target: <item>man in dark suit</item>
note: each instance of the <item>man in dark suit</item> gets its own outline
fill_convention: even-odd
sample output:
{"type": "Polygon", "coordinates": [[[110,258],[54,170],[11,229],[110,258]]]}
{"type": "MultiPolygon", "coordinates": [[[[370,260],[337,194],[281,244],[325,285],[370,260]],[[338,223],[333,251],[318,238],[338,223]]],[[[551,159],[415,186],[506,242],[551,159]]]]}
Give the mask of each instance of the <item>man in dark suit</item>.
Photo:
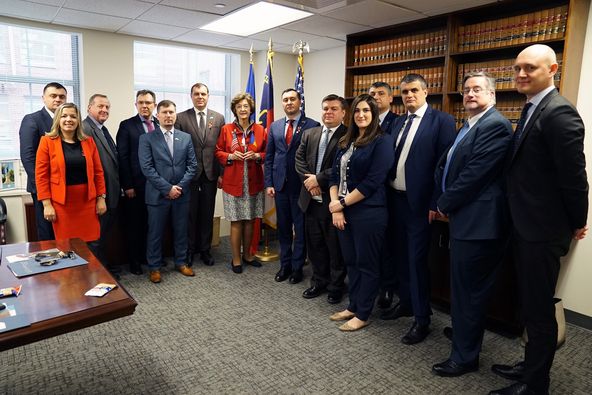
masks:
{"type": "Polygon", "coordinates": [[[296,169],[303,182],[298,203],[305,216],[305,236],[309,258],[312,264],[313,272],[310,287],[303,292],[303,297],[308,299],[316,297],[328,290],[328,302],[332,304],[341,302],[346,272],[337,236],[337,232],[332,222],[332,218],[328,208],[330,200],[329,191],[329,182],[331,178],[333,161],[335,156],[339,139],[345,134],[346,128],[342,123],[346,113],[347,103],[344,98],[332,94],[325,97],[322,101],[322,126],[309,129],[304,132],[299,146],[296,153],[296,169]]]}
{"type": "MultiPolygon", "coordinates": [[[[377,306],[381,308],[389,308],[392,303],[394,292],[397,287],[397,282],[395,266],[395,253],[393,243],[389,243],[385,242],[381,257],[380,268],[380,288],[377,302],[377,306]]],[[[397,132],[394,129],[396,117],[398,116],[393,113],[391,108],[393,99],[392,90],[389,84],[385,82],[376,82],[371,85],[368,93],[376,100],[380,114],[379,116],[381,129],[386,133],[392,136],[397,132]]],[[[387,233],[393,233],[394,214],[392,211],[392,205],[388,205],[389,211],[389,217],[387,233]]]]}
{"type": "Polygon", "coordinates": [[[402,99],[407,111],[406,116],[398,117],[395,121],[395,160],[387,190],[387,198],[393,212],[393,232],[386,235],[386,242],[395,244],[396,255],[396,267],[399,284],[399,303],[382,314],[380,318],[387,319],[414,316],[415,321],[409,331],[401,338],[402,343],[410,345],[423,341],[428,334],[431,314],[430,299],[429,274],[427,258],[431,231],[431,223],[437,216],[436,200],[440,193],[435,187],[434,174],[437,162],[455,138],[455,121],[450,115],[431,108],[426,101],[428,93],[425,79],[419,74],[409,74],[401,80],[402,99]]]}
{"type": "Polygon", "coordinates": [[[293,284],[301,282],[303,278],[302,269],[306,253],[304,230],[304,215],[298,206],[298,201],[302,183],[295,169],[295,154],[301,140],[302,131],[320,125],[319,123],[306,117],[304,113],[300,111],[301,101],[300,93],[290,87],[282,92],[282,105],[286,116],[272,123],[269,130],[264,169],[266,191],[267,195],[275,199],[278,234],[280,245],[280,251],[281,267],[275,277],[275,281],[282,282],[289,278],[289,282],[293,284]]]}
{"type": "Polygon", "coordinates": [[[139,90],[136,95],[136,106],[138,114],[121,122],[116,136],[120,176],[120,185],[124,192],[124,203],[126,219],[126,233],[128,244],[130,267],[130,272],[137,275],[142,275],[141,264],[146,263],[147,212],[145,200],[145,188],[146,180],[141,170],[138,155],[139,140],[140,136],[153,131],[158,125],[158,121],[153,115],[156,103],[155,94],[149,90],[139,90]]]}
{"type": "Polygon", "coordinates": [[[201,260],[205,265],[210,266],[214,264],[214,260],[210,253],[213,234],[213,220],[218,180],[220,173],[220,166],[215,157],[215,149],[220,130],[225,123],[224,116],[217,112],[207,108],[209,93],[208,87],[201,83],[195,83],[191,89],[191,96],[194,107],[178,114],[175,128],[190,134],[198,163],[197,171],[190,185],[191,191],[189,214],[188,237],[188,253],[187,264],[192,267],[195,252],[199,252],[201,260]]]}
{"type": "Polygon", "coordinates": [[[449,359],[433,366],[432,371],[439,376],[453,377],[477,370],[479,366],[479,356],[485,328],[485,315],[488,301],[506,245],[508,225],[507,207],[502,186],[503,182],[502,174],[505,155],[511,142],[512,130],[511,124],[495,108],[495,79],[482,72],[472,72],[463,77],[463,103],[468,119],[458,133],[454,143],[440,160],[435,174],[437,186],[442,192],[437,202],[438,211],[449,218],[451,271],[451,314],[453,330],[452,349],[449,359]]]}
{"type": "Polygon", "coordinates": [[[190,136],[174,128],[176,117],[176,106],[172,101],[164,100],[157,105],[157,115],[160,125],[154,132],[145,134],[140,137],[138,153],[141,169],[146,178],[146,186],[145,199],[148,211],[147,259],[150,272],[150,280],[154,283],[159,283],[161,279],[160,268],[162,264],[162,238],[165,224],[170,215],[174,237],[174,263],[177,270],[186,276],[194,276],[193,270],[186,265],[187,253],[187,230],[190,196],[190,182],[195,174],[197,167],[197,163],[190,136]]]}
{"type": "Polygon", "coordinates": [[[67,98],[67,92],[65,87],[56,82],[48,83],[44,88],[42,98],[44,105],[42,109],[33,113],[25,115],[23,119],[19,130],[20,148],[20,157],[27,176],[27,192],[30,192],[32,197],[35,208],[38,240],[52,240],[55,238],[52,225],[49,221],[45,220],[43,213],[43,204],[37,200],[35,180],[35,165],[36,155],[40,140],[43,135],[51,130],[54,113],[59,106],[66,102],[67,98]]]}
{"type": "Polygon", "coordinates": [[[527,101],[520,118],[506,163],[506,187],[513,229],[512,236],[512,252],[517,274],[523,321],[528,335],[524,361],[513,366],[494,365],[491,370],[504,377],[518,381],[512,385],[489,394],[548,394],[550,380],[549,373],[553,361],[557,343],[557,325],[555,317],[554,295],[560,269],[560,258],[568,252],[572,238],[578,240],[585,236],[588,207],[588,185],[585,167],[584,144],[584,125],[576,108],[558,93],[553,82],[558,66],[554,51],[549,46],[537,44],[528,47],[518,54],[514,68],[517,91],[526,95],[527,101]]]}
{"type": "Polygon", "coordinates": [[[106,95],[100,94],[93,94],[89,100],[89,104],[87,109],[88,115],[83,122],[83,129],[88,136],[92,137],[95,142],[103,168],[106,188],[106,201],[107,211],[99,217],[100,223],[100,237],[98,242],[94,242],[90,245],[93,251],[105,266],[113,273],[118,274],[120,269],[107,260],[107,240],[111,230],[117,219],[117,211],[121,190],[119,180],[119,176],[118,155],[115,143],[104,123],[109,119],[110,103],[106,95]]]}

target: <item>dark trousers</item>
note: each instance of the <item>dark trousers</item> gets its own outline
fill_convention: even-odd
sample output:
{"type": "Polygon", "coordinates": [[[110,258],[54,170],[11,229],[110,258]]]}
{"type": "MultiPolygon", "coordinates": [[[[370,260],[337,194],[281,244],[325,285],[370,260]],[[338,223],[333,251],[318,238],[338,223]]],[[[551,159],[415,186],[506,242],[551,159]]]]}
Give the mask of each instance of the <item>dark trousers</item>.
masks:
{"type": "Polygon", "coordinates": [[[138,266],[146,262],[146,241],[148,229],[147,221],[148,217],[145,201],[145,191],[137,189],[135,198],[124,198],[124,206],[126,220],[125,228],[129,261],[131,266],[138,266]]]}
{"type": "Polygon", "coordinates": [[[191,191],[191,199],[189,207],[188,246],[189,253],[204,252],[210,250],[213,234],[213,218],[214,214],[217,189],[217,180],[209,181],[203,171],[198,181],[192,181],[190,185],[191,191]]]}
{"type": "Polygon", "coordinates": [[[31,195],[35,209],[37,233],[39,241],[48,240],[54,240],[55,238],[53,227],[51,222],[45,220],[43,206],[42,202],[38,201],[36,193],[31,193],[31,195]]]}
{"type": "Polygon", "coordinates": [[[488,302],[493,289],[506,244],[504,240],[499,239],[487,240],[466,240],[450,239],[451,272],[451,313],[453,332],[452,350],[450,358],[460,364],[468,364],[478,359],[481,349],[485,326],[485,319],[488,302]]]}
{"type": "Polygon", "coordinates": [[[546,242],[529,242],[519,237],[516,230],[514,231],[512,241],[513,256],[516,266],[522,315],[528,336],[528,341],[525,348],[525,371],[522,381],[538,393],[548,393],[550,379],[549,374],[554,358],[557,342],[557,324],[555,316],[555,304],[554,299],[556,286],[560,269],[560,258],[568,252],[571,240],[571,235],[566,235],[563,239],[546,242]]]}
{"type": "MultiPolygon", "coordinates": [[[[305,215],[305,226],[306,244],[308,248],[308,256],[312,264],[313,273],[311,281],[311,286],[316,286],[320,288],[325,288],[330,292],[341,292],[343,289],[346,272],[337,235],[337,229],[333,226],[331,214],[329,214],[328,205],[311,200],[305,215]]],[[[327,194],[323,198],[328,199],[327,194]]]]}
{"type": "Polygon", "coordinates": [[[394,189],[389,186],[386,187],[388,218],[387,227],[382,252],[380,270],[380,289],[385,290],[394,291],[398,289],[398,282],[396,266],[396,259],[395,224],[396,219],[394,205],[395,193],[394,189]]]}
{"type": "Polygon", "coordinates": [[[163,234],[167,220],[171,215],[171,220],[173,232],[174,254],[175,266],[180,266],[186,264],[187,252],[187,231],[189,207],[189,198],[184,201],[167,200],[157,205],[147,205],[148,213],[148,232],[146,256],[150,270],[158,270],[162,265],[162,244],[163,234]]]}
{"type": "Polygon", "coordinates": [[[348,278],[349,298],[348,310],[355,313],[360,320],[367,321],[372,311],[379,286],[380,264],[381,251],[386,229],[387,207],[367,207],[354,205],[344,209],[344,213],[346,222],[345,229],[337,232],[342,253],[347,269],[348,278]]]}
{"type": "Polygon", "coordinates": [[[430,304],[430,278],[427,258],[431,232],[431,227],[428,221],[428,209],[423,212],[413,212],[408,202],[406,193],[396,193],[394,201],[395,229],[396,268],[399,281],[399,295],[400,303],[403,307],[412,309],[416,322],[420,325],[429,325],[432,312],[430,304]]]}
{"type": "Polygon", "coordinates": [[[108,247],[107,242],[114,225],[117,220],[118,211],[116,207],[114,208],[109,208],[103,215],[99,217],[100,227],[100,236],[98,240],[87,243],[93,253],[106,268],[113,269],[113,262],[108,261],[108,247]]]}
{"type": "Polygon", "coordinates": [[[306,253],[304,225],[304,214],[298,206],[299,194],[293,194],[288,191],[275,191],[275,198],[276,212],[278,235],[280,246],[280,259],[282,268],[289,268],[293,271],[302,269],[306,253]]]}

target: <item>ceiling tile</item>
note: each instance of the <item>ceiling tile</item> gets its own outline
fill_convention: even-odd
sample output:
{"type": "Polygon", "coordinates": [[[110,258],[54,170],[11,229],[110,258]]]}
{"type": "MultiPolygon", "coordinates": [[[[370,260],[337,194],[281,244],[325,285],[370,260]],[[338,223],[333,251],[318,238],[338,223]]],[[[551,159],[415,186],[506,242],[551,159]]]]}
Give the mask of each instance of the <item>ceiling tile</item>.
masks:
{"type": "Polygon", "coordinates": [[[61,7],[64,2],[64,0],[26,0],[26,1],[39,4],[52,6],[61,7]]]}
{"type": "Polygon", "coordinates": [[[68,26],[75,26],[85,28],[115,32],[130,21],[130,19],[104,15],[62,8],[52,22],[68,26]]]}
{"type": "Polygon", "coordinates": [[[136,18],[154,5],[152,4],[135,0],[102,0],[98,1],[94,0],[66,0],[63,7],[65,8],[96,13],[121,17],[132,18],[136,18]]]}
{"type": "Polygon", "coordinates": [[[333,18],[354,23],[362,24],[371,27],[378,27],[396,24],[410,20],[424,17],[424,15],[397,7],[393,5],[374,0],[367,0],[329,12],[323,15],[333,18]]]}
{"type": "Polygon", "coordinates": [[[60,8],[56,7],[38,4],[17,0],[0,0],[0,15],[21,18],[30,20],[43,21],[47,22],[51,21],[59,9],[60,8]]]}
{"type": "MultiPolygon", "coordinates": [[[[229,48],[238,49],[248,51],[252,43],[254,52],[267,51],[268,47],[268,41],[249,39],[251,38],[244,38],[242,39],[225,44],[224,47],[229,48]]],[[[290,49],[290,45],[277,44],[273,41],[273,50],[281,52],[282,50],[286,51],[290,49]]]]}
{"type": "Polygon", "coordinates": [[[183,34],[187,33],[189,29],[180,27],[135,20],[124,26],[117,32],[141,36],[165,39],[172,39],[183,34]]]}
{"type": "Polygon", "coordinates": [[[307,41],[310,47],[310,51],[313,52],[326,49],[340,47],[346,44],[345,40],[338,40],[330,38],[324,37],[321,37],[307,41]]]}
{"type": "Polygon", "coordinates": [[[202,30],[196,29],[174,38],[176,41],[185,42],[200,45],[219,46],[219,45],[223,46],[225,44],[241,39],[241,37],[230,35],[220,34],[208,32],[202,30]]]}
{"type": "Polygon", "coordinates": [[[494,0],[475,0],[471,1],[463,0],[428,0],[424,1],[410,0],[382,0],[382,1],[422,13],[426,15],[438,15],[470,7],[474,7],[488,3],[497,2],[494,0]]]}
{"type": "Polygon", "coordinates": [[[140,20],[177,26],[195,29],[200,27],[218,18],[218,16],[199,12],[196,11],[184,10],[177,8],[157,5],[146,12],[136,19],[140,20]]]}
{"type": "Polygon", "coordinates": [[[202,0],[198,1],[194,0],[162,0],[160,4],[191,10],[206,12],[219,15],[225,15],[237,9],[256,2],[251,0],[202,0]],[[217,3],[222,3],[227,6],[223,8],[214,7],[217,3]]]}
{"type": "Polygon", "coordinates": [[[271,37],[274,43],[289,45],[291,46],[296,42],[300,40],[307,41],[320,38],[320,36],[304,33],[292,30],[287,30],[279,28],[274,29],[270,30],[250,36],[256,39],[263,40],[267,40],[271,37]]]}
{"type": "Polygon", "coordinates": [[[316,15],[305,19],[282,26],[283,29],[296,31],[297,32],[305,32],[321,36],[325,36],[340,39],[345,39],[346,35],[368,30],[370,27],[364,25],[341,21],[323,16],[316,15]]]}

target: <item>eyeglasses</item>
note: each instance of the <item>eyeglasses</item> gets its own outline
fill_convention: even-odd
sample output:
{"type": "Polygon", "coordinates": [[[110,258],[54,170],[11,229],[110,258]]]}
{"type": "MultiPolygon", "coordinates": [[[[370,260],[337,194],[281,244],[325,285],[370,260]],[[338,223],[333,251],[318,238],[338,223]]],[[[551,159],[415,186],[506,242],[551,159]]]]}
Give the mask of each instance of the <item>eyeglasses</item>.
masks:
{"type": "Polygon", "coordinates": [[[462,92],[461,91],[461,95],[468,95],[472,91],[474,95],[478,95],[483,92],[485,92],[488,90],[477,86],[477,87],[471,88],[464,88],[462,92]]]}

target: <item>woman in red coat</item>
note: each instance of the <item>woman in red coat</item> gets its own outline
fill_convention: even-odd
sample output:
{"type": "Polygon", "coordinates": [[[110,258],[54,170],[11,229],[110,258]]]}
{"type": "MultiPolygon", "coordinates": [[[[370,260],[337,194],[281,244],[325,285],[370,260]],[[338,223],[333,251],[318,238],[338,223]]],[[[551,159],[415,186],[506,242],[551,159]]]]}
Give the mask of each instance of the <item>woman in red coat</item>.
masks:
{"type": "Polygon", "coordinates": [[[264,198],[263,190],[264,186],[262,165],[265,155],[266,138],[264,129],[261,125],[250,122],[250,116],[255,110],[254,99],[248,94],[238,94],[231,102],[231,109],[236,118],[234,122],[223,126],[218,139],[215,153],[216,157],[224,167],[224,171],[222,183],[225,218],[231,222],[231,235],[232,259],[231,266],[234,273],[242,273],[242,264],[260,267],[261,265],[250,252],[250,246],[253,235],[253,224],[255,218],[262,218],[263,214],[264,198]],[[241,255],[241,241],[242,243],[242,258],[241,255]]]}
{"type": "Polygon", "coordinates": [[[106,212],[105,196],[106,190],[103,170],[95,143],[83,133],[79,111],[74,103],[65,103],[56,110],[51,131],[41,138],[36,158],[35,176],[38,200],[43,203],[45,218],[53,224],[56,239],[80,238],[88,242],[96,240],[100,237],[100,228],[98,216],[106,212]]]}

